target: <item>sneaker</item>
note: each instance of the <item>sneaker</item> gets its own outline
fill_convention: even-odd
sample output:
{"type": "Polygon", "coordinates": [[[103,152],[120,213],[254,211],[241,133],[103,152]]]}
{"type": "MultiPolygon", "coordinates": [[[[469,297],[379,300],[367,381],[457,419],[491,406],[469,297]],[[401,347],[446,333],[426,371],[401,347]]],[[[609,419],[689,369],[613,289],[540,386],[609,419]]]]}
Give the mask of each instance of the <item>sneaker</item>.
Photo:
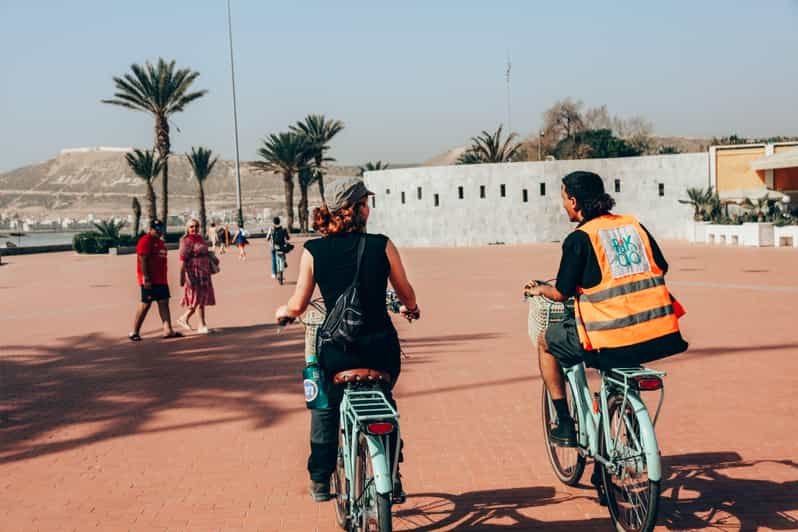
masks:
{"type": "Polygon", "coordinates": [[[329,483],[319,482],[315,481],[311,481],[310,492],[312,497],[315,502],[322,502],[327,501],[331,499],[330,487],[329,483]]]}
{"type": "Polygon", "coordinates": [[[272,279],[276,279],[276,274],[273,274],[271,275],[272,279]]]}
{"type": "Polygon", "coordinates": [[[197,332],[200,334],[211,334],[211,330],[206,326],[202,326],[198,328],[197,332]]]}
{"type": "Polygon", "coordinates": [[[188,331],[192,331],[193,330],[189,323],[184,319],[181,317],[176,320],[176,323],[183,328],[188,331]]]}
{"type": "Polygon", "coordinates": [[[553,429],[549,431],[549,439],[554,445],[562,447],[575,447],[577,446],[575,430],[573,420],[561,420],[561,422],[553,429]]]}

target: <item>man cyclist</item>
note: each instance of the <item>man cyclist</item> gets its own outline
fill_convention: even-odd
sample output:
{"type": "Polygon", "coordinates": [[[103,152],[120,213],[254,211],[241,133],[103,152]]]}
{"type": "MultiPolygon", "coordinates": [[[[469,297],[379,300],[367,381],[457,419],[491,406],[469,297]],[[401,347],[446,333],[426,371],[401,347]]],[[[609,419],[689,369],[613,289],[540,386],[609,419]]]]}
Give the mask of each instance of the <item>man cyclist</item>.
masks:
{"type": "Polygon", "coordinates": [[[554,404],[559,423],[550,433],[550,441],[560,446],[575,447],[577,443],[574,423],[567,405],[562,367],[569,367],[582,362],[597,368],[628,367],[683,352],[688,348],[679,330],[678,319],[685,312],[667,290],[664,280],[668,265],[659,247],[651,235],[633,216],[611,214],[615,201],[605,192],[602,178],[593,172],[576,171],[562,178],[561,194],[563,206],[571,222],[578,222],[577,228],[564,240],[562,258],[554,287],[533,280],[524,287],[527,295],[541,295],[556,301],[565,301],[575,296],[574,308],[566,304],[566,316],[562,322],[554,323],[540,336],[538,348],[540,372],[554,404]]]}
{"type": "MultiPolygon", "coordinates": [[[[267,233],[267,240],[271,242],[271,264],[272,278],[276,278],[276,273],[277,266],[276,262],[277,258],[277,252],[280,251],[286,253],[293,249],[292,245],[287,242],[290,240],[290,235],[286,229],[281,226],[281,222],[279,217],[273,217],[273,224],[269,229],[267,233]]],[[[287,267],[287,263],[284,258],[284,267],[287,267]]]]}

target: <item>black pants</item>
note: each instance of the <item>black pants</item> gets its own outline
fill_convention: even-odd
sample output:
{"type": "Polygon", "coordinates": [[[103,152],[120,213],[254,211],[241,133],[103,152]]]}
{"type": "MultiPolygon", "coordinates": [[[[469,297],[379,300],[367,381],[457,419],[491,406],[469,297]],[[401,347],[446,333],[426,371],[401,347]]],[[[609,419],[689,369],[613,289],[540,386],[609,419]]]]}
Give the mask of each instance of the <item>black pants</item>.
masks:
{"type": "MultiPolygon", "coordinates": [[[[344,386],[329,384],[328,392],[329,408],[311,410],[310,443],[311,450],[308,462],[308,470],[311,480],[318,482],[328,482],[336,466],[338,444],[339,440],[339,427],[340,415],[339,408],[343,396],[344,386]]],[[[392,460],[395,453],[397,432],[393,432],[389,439],[390,448],[387,455],[392,460]]],[[[388,402],[396,409],[396,404],[390,389],[384,387],[383,392],[388,402]]]]}

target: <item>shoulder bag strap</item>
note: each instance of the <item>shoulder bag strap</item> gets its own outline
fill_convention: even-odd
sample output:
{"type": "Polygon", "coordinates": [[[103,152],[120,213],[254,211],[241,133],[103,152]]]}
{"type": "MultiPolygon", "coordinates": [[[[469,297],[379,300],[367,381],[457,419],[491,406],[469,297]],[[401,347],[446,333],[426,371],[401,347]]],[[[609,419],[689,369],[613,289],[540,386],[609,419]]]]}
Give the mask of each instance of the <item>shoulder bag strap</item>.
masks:
{"type": "Polygon", "coordinates": [[[362,262],[366,241],[366,235],[362,235],[358,243],[356,269],[353,281],[351,285],[349,285],[353,287],[357,285],[359,281],[359,275],[360,267],[362,262]]]}

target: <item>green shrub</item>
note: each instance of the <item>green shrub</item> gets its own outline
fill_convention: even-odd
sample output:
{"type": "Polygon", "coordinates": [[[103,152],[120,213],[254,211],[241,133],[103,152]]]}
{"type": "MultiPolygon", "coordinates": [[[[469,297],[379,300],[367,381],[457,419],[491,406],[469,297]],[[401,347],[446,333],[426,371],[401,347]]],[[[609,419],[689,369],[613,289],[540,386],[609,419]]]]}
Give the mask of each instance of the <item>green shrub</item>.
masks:
{"type": "Polygon", "coordinates": [[[73,247],[76,252],[86,254],[106,254],[111,247],[115,247],[116,243],[111,237],[101,236],[94,232],[84,232],[74,235],[73,240],[73,247]]]}

